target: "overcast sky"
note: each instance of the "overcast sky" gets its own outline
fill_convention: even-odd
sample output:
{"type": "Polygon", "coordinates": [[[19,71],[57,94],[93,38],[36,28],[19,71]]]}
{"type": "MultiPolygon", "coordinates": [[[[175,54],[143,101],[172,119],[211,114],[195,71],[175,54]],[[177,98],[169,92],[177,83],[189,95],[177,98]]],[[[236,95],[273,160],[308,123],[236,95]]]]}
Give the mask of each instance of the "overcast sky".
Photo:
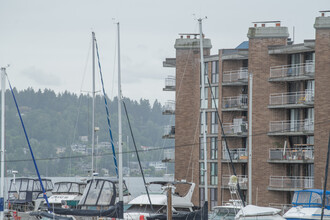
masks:
{"type": "MultiPolygon", "coordinates": [[[[175,70],[171,68],[163,68],[162,63],[166,57],[175,57],[174,43],[179,33],[198,33],[198,25],[193,15],[209,17],[203,23],[203,31],[206,37],[211,39],[213,47],[211,53],[216,54],[218,49],[235,47],[246,39],[247,32],[253,21],[282,20],[282,26],[288,26],[291,37],[293,26],[295,27],[295,43],[299,43],[306,39],[314,39],[315,32],[313,26],[315,18],[320,15],[318,11],[330,9],[330,4],[329,0],[304,1],[300,0],[278,0],[274,1],[264,0],[162,0],[119,0],[115,1],[103,0],[1,0],[0,4],[0,66],[10,65],[7,71],[12,84],[20,90],[30,87],[37,89],[49,88],[61,93],[66,90],[77,93],[91,90],[91,31],[95,31],[99,47],[106,90],[109,96],[113,97],[117,95],[116,25],[113,18],[120,22],[121,34],[121,52],[122,84],[123,96],[137,100],[141,98],[150,99],[151,103],[156,99],[163,103],[174,98],[174,92],[162,92],[167,75],[174,75],[175,70]]],[[[97,90],[101,89],[97,74],[97,90]]]]}

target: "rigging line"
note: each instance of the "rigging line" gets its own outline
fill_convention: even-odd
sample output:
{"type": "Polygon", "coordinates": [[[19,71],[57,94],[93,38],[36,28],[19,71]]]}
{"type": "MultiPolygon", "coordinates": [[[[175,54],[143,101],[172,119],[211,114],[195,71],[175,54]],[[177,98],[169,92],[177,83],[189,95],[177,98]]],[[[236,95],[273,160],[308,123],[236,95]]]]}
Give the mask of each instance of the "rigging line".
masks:
{"type": "Polygon", "coordinates": [[[77,111],[77,115],[76,122],[74,126],[73,133],[73,137],[71,145],[72,144],[76,141],[75,140],[76,130],[78,126],[78,123],[80,114],[81,106],[83,98],[82,93],[82,89],[86,74],[87,70],[87,66],[90,55],[91,48],[92,42],[90,42],[88,51],[85,63],[84,71],[83,72],[83,76],[80,87],[80,91],[79,102],[77,111]]]}
{"type": "Polygon", "coordinates": [[[122,102],[124,106],[125,112],[127,119],[129,127],[133,142],[136,152],[137,157],[139,164],[139,165],[143,179],[145,188],[147,193],[148,198],[150,205],[152,211],[154,212],[154,211],[150,197],[148,190],[148,189],[144,175],[144,174],[141,163],[139,155],[137,149],[135,140],[132,129],[131,125],[127,111],[126,105],[124,101],[122,101],[122,102]]]}
{"type": "MultiPolygon", "coordinates": [[[[227,150],[231,165],[232,165],[233,174],[236,176],[237,176],[235,167],[233,163],[229,148],[228,148],[226,135],[225,135],[223,126],[222,121],[220,118],[218,110],[217,105],[212,89],[210,81],[208,76],[207,74],[207,79],[209,87],[210,87],[211,93],[211,98],[214,103],[214,108],[215,106],[216,111],[215,111],[218,118],[219,124],[220,122],[221,132],[222,132],[224,141],[225,141],[226,149],[227,150]]],[[[243,194],[240,187],[239,182],[238,180],[237,183],[237,189],[239,193],[239,195],[241,199],[243,207],[245,207],[245,203],[243,198],[243,194]]]]}
{"type": "Polygon", "coordinates": [[[113,142],[113,138],[111,128],[110,118],[109,114],[108,105],[106,98],[106,94],[105,92],[103,79],[101,66],[99,54],[98,46],[96,38],[94,38],[95,42],[96,50],[97,54],[98,62],[99,69],[101,82],[102,86],[104,100],[107,117],[108,128],[111,142],[112,148],[113,156],[117,178],[119,178],[118,169],[117,161],[116,157],[115,148],[113,142]]]}
{"type": "MultiPolygon", "coordinates": [[[[187,72],[188,62],[190,57],[192,53],[192,45],[191,45],[188,52],[186,62],[185,60],[185,64],[183,74],[180,80],[179,81],[179,85],[178,90],[175,91],[177,97],[179,97],[180,93],[183,80],[187,72]]],[[[170,120],[170,124],[171,126],[174,117],[175,116],[171,115],[170,120]]],[[[198,27],[198,23],[195,23],[195,32],[197,28],[198,27]]],[[[163,142],[163,148],[165,145],[166,140],[167,142],[166,138],[163,142]]],[[[189,169],[189,168],[188,166],[187,169],[187,173],[189,169]]],[[[175,82],[176,84],[178,83],[176,82],[175,82]]],[[[176,99],[175,102],[176,104],[176,99]]]]}
{"type": "Polygon", "coordinates": [[[40,184],[41,187],[43,192],[43,196],[47,204],[48,208],[50,208],[50,204],[49,204],[45,189],[43,185],[42,181],[34,156],[30,143],[26,130],[24,124],[20,111],[18,105],[14,92],[10,83],[8,75],[5,73],[6,74],[8,83],[13,97],[20,120],[25,136],[27,143],[28,144],[31,155],[38,177],[40,184]]]}
{"type": "MultiPolygon", "coordinates": [[[[190,157],[187,168],[186,177],[185,179],[187,179],[189,173],[189,169],[190,165],[193,173],[193,165],[192,160],[193,150],[193,146],[194,146],[196,142],[196,138],[198,137],[199,139],[199,135],[197,135],[197,134],[199,130],[198,127],[199,129],[199,124],[198,126],[200,119],[200,114],[199,114],[196,127],[195,128],[195,133],[194,138],[193,145],[191,145],[191,150],[190,157]]],[[[193,181],[193,175],[192,177],[192,183],[193,181]]],[[[200,141],[197,142],[200,143],[200,141]]],[[[199,145],[200,147],[200,144],[199,145]]]]}

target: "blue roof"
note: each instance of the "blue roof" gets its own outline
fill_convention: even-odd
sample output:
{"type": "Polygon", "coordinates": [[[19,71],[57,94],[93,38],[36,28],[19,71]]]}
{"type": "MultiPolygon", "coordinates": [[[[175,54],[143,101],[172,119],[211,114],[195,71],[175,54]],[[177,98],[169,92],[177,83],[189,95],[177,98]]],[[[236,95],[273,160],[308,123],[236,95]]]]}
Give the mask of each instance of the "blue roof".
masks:
{"type": "Polygon", "coordinates": [[[244,41],[239,45],[234,49],[249,49],[249,41],[244,41]]]}

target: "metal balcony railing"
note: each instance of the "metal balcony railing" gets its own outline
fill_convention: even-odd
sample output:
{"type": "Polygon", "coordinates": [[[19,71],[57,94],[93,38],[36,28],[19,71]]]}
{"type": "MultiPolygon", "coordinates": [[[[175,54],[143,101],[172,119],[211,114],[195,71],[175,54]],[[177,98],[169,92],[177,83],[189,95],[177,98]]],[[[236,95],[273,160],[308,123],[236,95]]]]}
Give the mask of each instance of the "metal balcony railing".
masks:
{"type": "Polygon", "coordinates": [[[226,71],[223,72],[223,83],[241,82],[247,82],[248,78],[248,68],[241,68],[240,70],[226,71]]]}
{"type": "Polygon", "coordinates": [[[277,133],[281,133],[300,132],[313,132],[314,130],[314,120],[312,119],[306,119],[304,120],[298,120],[278,121],[274,121],[270,122],[269,132],[277,133]]]}
{"type": "MultiPolygon", "coordinates": [[[[243,189],[247,189],[248,183],[248,176],[246,175],[237,175],[238,181],[240,185],[241,188],[243,189]]],[[[222,175],[222,177],[221,186],[225,188],[229,187],[229,183],[231,175],[222,175]]]]}
{"type": "MultiPolygon", "coordinates": [[[[231,149],[229,150],[231,158],[234,160],[246,160],[247,158],[247,149],[243,148],[238,148],[236,149],[231,149]]],[[[229,154],[227,150],[225,149],[223,150],[222,159],[225,160],[229,160],[230,158],[229,159],[229,154]]]]}
{"type": "Polygon", "coordinates": [[[163,113],[166,114],[174,114],[175,110],[175,101],[171,100],[172,101],[167,101],[164,106],[164,110],[163,113]]]}
{"type": "Polygon", "coordinates": [[[314,186],[314,177],[306,176],[271,176],[270,179],[269,183],[269,187],[280,188],[300,189],[313,188],[314,186]]]}
{"type": "Polygon", "coordinates": [[[314,90],[307,90],[298,92],[282,93],[275,93],[270,95],[270,99],[269,101],[270,105],[291,105],[300,104],[313,103],[314,101],[314,90]]]}
{"type": "Polygon", "coordinates": [[[275,78],[294,77],[310,75],[313,75],[315,72],[315,62],[313,61],[306,61],[306,63],[303,63],[290,65],[274,66],[270,68],[270,78],[275,78]]]}
{"type": "Polygon", "coordinates": [[[227,123],[223,123],[223,127],[225,135],[238,135],[244,133],[248,132],[247,131],[247,122],[243,122],[239,124],[227,123]]]}
{"type": "Polygon", "coordinates": [[[304,148],[291,148],[287,149],[281,148],[274,148],[269,150],[269,159],[272,160],[286,160],[290,161],[305,160],[314,160],[314,147],[309,147],[311,146],[304,148]]]}
{"type": "Polygon", "coordinates": [[[222,107],[223,109],[234,108],[247,108],[248,104],[248,95],[242,94],[243,95],[232,97],[224,97],[222,101],[222,107]]]}
{"type": "Polygon", "coordinates": [[[165,78],[165,89],[175,89],[176,83],[176,81],[175,76],[167,76],[169,77],[165,78]]]}

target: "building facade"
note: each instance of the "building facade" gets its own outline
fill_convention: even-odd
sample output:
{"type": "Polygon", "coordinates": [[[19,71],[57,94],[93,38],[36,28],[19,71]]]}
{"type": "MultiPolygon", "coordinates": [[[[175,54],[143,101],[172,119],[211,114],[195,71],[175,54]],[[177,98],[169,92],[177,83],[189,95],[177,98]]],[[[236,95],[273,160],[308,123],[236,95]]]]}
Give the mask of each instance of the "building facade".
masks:
{"type": "Polygon", "coordinates": [[[175,68],[175,75],[166,79],[164,91],[176,91],[176,100],[170,104],[168,113],[175,114],[175,125],[167,126],[163,138],[175,138],[175,179],[195,182],[197,186],[193,196],[194,205],[201,205],[204,200],[204,175],[208,175],[208,195],[210,207],[221,204],[232,199],[228,187],[229,178],[233,173],[229,160],[230,153],[246,201],[251,192],[252,204],[265,206],[283,204],[290,204],[294,190],[306,188],[322,188],[330,126],[330,17],[323,14],[315,20],[315,40],[306,40],[298,45],[289,40],[288,27],[282,27],[279,21],[256,23],[248,29],[248,40],[234,49],[219,49],[217,54],[211,55],[211,40],[203,37],[205,70],[205,89],[206,99],[203,104],[201,98],[201,87],[199,34],[181,34],[175,43],[176,57],[165,59],[163,67],[175,68]],[[204,172],[204,151],[201,139],[201,106],[207,106],[206,124],[207,128],[207,172],[204,172]],[[248,176],[249,123],[252,123],[252,177],[248,176]],[[252,111],[252,122],[248,121],[248,112],[252,111]],[[251,110],[247,107],[251,99],[253,104],[251,110]],[[248,189],[249,177],[252,182],[252,188],[248,189]],[[253,76],[252,85],[249,81],[249,73],[253,76]],[[252,87],[252,97],[248,93],[249,87],[252,87]],[[226,150],[226,144],[229,149],[229,154],[226,150]],[[218,116],[222,123],[221,127],[218,116]]]}

